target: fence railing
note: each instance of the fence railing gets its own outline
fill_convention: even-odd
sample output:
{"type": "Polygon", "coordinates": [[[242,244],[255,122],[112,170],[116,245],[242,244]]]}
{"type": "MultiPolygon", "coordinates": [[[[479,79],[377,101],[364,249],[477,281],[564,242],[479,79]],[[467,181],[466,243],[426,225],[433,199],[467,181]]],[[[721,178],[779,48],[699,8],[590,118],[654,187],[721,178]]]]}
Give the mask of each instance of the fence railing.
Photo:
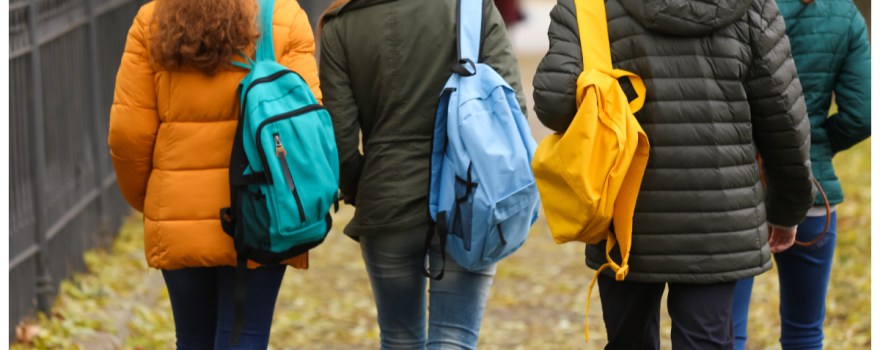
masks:
{"type": "Polygon", "coordinates": [[[129,210],[117,189],[106,143],[109,114],[115,78],[128,30],[141,1],[123,0],[12,0],[9,5],[10,145],[10,338],[14,340],[14,328],[22,318],[32,315],[38,310],[49,310],[60,280],[83,267],[83,251],[106,244],[114,237],[121,219],[129,210]]]}

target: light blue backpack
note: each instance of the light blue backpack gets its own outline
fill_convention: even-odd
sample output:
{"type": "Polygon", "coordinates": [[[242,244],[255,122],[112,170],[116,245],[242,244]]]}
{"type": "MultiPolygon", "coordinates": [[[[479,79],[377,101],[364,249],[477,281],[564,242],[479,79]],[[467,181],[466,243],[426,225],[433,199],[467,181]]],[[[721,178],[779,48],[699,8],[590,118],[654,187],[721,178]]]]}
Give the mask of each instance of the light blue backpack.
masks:
{"type": "Polygon", "coordinates": [[[247,259],[263,264],[276,264],[301,254],[322,243],[332,225],[329,209],[338,204],[339,163],[332,123],[329,113],[321,106],[302,77],[275,61],[274,47],[272,39],[272,23],[274,0],[261,0],[260,5],[261,36],[256,46],[256,53],[254,61],[242,54],[249,64],[232,63],[251,72],[239,84],[240,116],[234,140],[229,170],[231,206],[221,210],[221,222],[224,230],[232,236],[237,255],[236,300],[236,315],[233,334],[233,343],[237,339],[243,320],[244,281],[247,259]]]}
{"type": "MultiPolygon", "coordinates": [[[[483,7],[483,0],[459,0],[457,45],[460,59],[442,92],[436,116],[432,153],[429,210],[433,224],[429,229],[425,246],[427,251],[434,234],[438,235],[445,252],[440,252],[445,262],[446,252],[460,265],[469,270],[478,270],[493,264],[514,252],[524,243],[532,224],[536,220],[540,202],[535,180],[530,166],[536,145],[516,98],[515,92],[503,78],[489,66],[478,62],[480,49],[483,7]]],[[[442,270],[434,278],[442,278],[442,270]]]]}

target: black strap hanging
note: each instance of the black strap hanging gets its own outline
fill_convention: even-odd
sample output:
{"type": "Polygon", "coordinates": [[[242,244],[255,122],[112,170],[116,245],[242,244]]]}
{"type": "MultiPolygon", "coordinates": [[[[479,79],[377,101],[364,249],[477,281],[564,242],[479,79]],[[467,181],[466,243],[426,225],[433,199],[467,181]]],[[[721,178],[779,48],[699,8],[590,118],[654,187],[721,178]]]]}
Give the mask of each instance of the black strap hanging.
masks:
{"type": "Polygon", "coordinates": [[[233,324],[230,342],[233,346],[237,345],[240,339],[244,324],[245,316],[246,287],[247,285],[247,258],[245,258],[243,254],[239,253],[237,259],[237,264],[235,273],[234,292],[234,309],[233,324]]]}
{"type": "Polygon", "coordinates": [[[439,237],[441,263],[440,270],[437,275],[432,275],[430,271],[430,267],[423,266],[423,273],[426,277],[441,281],[444,275],[446,262],[446,245],[448,232],[447,223],[446,212],[439,212],[437,215],[437,221],[436,226],[433,222],[429,224],[423,251],[423,256],[429,257],[431,245],[435,232],[439,237]]]}

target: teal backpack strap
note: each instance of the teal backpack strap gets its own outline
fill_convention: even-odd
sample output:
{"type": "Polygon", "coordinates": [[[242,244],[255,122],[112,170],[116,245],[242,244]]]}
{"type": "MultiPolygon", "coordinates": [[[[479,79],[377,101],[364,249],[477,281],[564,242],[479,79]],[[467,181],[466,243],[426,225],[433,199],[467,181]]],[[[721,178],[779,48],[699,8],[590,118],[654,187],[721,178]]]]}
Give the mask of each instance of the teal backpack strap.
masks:
{"type": "Polygon", "coordinates": [[[240,51],[236,53],[244,59],[247,63],[232,60],[231,64],[242,69],[251,70],[254,64],[259,61],[275,61],[275,56],[272,29],[272,24],[274,8],[274,0],[260,0],[260,14],[258,18],[260,22],[260,37],[256,44],[256,50],[255,59],[252,59],[244,53],[240,51]]]}
{"type": "Polygon", "coordinates": [[[479,60],[480,45],[482,30],[483,0],[458,0],[457,6],[458,16],[456,43],[458,53],[459,61],[452,69],[452,71],[462,76],[470,76],[476,74],[476,64],[479,60]]]}
{"type": "MultiPolygon", "coordinates": [[[[244,54],[240,52],[237,53],[245,58],[250,65],[234,61],[233,65],[247,69],[251,69],[256,62],[269,61],[275,61],[275,57],[272,30],[272,26],[274,7],[274,0],[260,0],[260,15],[258,19],[260,22],[261,34],[256,44],[255,60],[252,60],[244,54]]],[[[245,288],[247,277],[247,260],[239,250],[236,265],[234,293],[234,310],[233,325],[230,343],[234,346],[238,344],[244,323],[244,306],[246,298],[246,293],[245,288]]]]}
{"type": "Polygon", "coordinates": [[[231,64],[237,67],[242,68],[248,70],[252,69],[252,68],[255,63],[255,61],[249,57],[244,53],[240,51],[237,51],[237,54],[244,59],[246,63],[241,62],[237,61],[231,61],[231,64]]]}
{"type": "Polygon", "coordinates": [[[255,60],[258,62],[265,61],[275,61],[275,55],[272,29],[274,6],[275,0],[260,0],[260,14],[259,18],[261,31],[261,35],[256,46],[256,56],[255,60]]]}

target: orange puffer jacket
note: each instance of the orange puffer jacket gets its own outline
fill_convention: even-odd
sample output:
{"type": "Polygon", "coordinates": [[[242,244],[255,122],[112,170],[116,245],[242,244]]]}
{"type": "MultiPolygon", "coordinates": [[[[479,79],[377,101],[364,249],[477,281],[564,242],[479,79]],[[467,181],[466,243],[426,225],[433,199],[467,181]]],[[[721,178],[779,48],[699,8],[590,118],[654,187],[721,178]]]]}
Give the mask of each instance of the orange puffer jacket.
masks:
{"type": "MultiPolygon", "coordinates": [[[[154,3],[148,3],[141,8],[129,32],[116,83],[114,100],[110,114],[109,145],[121,192],[130,205],[144,214],[145,238],[145,251],[149,266],[169,270],[191,267],[235,266],[236,256],[231,238],[222,230],[219,218],[220,209],[229,205],[228,165],[237,121],[238,102],[235,88],[247,73],[244,69],[230,68],[208,76],[192,70],[168,71],[157,65],[151,58],[151,33],[149,29],[154,14],[154,3]]],[[[295,0],[276,0],[273,21],[273,38],[278,61],[301,75],[309,84],[316,97],[321,100],[316,62],[314,56],[315,44],[307,16],[295,0]]],[[[284,262],[294,267],[306,268],[308,263],[307,253],[284,262]]]]}

